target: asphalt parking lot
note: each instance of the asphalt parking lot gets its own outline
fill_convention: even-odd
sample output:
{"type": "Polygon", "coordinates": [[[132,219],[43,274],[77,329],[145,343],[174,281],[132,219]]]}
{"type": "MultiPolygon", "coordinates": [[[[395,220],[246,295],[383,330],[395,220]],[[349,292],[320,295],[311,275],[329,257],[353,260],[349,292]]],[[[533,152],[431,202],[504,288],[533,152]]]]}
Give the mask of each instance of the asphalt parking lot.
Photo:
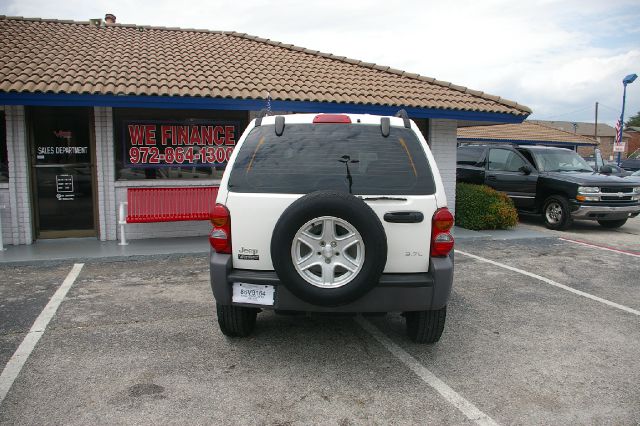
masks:
{"type": "MultiPolygon", "coordinates": [[[[548,238],[500,241],[470,240],[457,244],[455,283],[443,339],[435,345],[415,345],[405,337],[403,319],[397,314],[368,318],[259,314],[256,333],[248,339],[228,339],[220,333],[215,322],[215,309],[208,281],[208,267],[206,255],[157,256],[119,261],[87,260],[0,405],[0,424],[236,423],[251,424],[475,423],[526,424],[606,423],[638,424],[640,407],[640,258],[629,253],[611,251],[564,241],[551,234],[548,238]],[[441,383],[454,394],[442,392],[441,383]],[[469,414],[468,405],[478,410],[469,414]]],[[[72,261],[0,266],[3,278],[0,288],[0,369],[6,366],[34,322],[74,266],[72,261]]]]}

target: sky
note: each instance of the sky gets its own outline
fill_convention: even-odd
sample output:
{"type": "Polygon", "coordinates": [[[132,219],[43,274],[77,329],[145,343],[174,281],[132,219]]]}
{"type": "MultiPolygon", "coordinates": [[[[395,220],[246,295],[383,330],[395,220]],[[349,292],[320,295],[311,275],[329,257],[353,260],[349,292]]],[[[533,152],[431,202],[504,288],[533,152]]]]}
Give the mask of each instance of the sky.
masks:
{"type": "MultiPolygon", "coordinates": [[[[533,119],[594,122],[595,102],[599,102],[599,122],[615,124],[621,112],[624,75],[640,72],[640,4],[637,0],[439,0],[406,0],[384,1],[372,0],[274,1],[260,0],[228,1],[166,0],[144,1],[122,0],[0,0],[0,15],[80,20],[104,17],[105,13],[117,15],[117,23],[235,31],[400,69],[494,94],[530,107],[533,119]]],[[[640,111],[640,79],[628,86],[625,119],[640,111]]]]}

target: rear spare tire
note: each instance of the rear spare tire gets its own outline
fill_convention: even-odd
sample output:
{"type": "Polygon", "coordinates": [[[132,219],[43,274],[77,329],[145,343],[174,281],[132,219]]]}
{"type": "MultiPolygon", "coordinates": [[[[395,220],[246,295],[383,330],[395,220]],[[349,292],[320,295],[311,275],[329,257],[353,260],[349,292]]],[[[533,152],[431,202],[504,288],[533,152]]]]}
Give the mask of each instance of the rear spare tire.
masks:
{"type": "Polygon", "coordinates": [[[294,202],[285,210],[275,226],[271,242],[271,255],[274,267],[282,284],[297,297],[313,305],[326,306],[335,306],[347,304],[362,296],[378,283],[387,260],[387,244],[384,229],[376,214],[363,200],[347,193],[335,191],[317,191],[304,196],[294,202]]]}

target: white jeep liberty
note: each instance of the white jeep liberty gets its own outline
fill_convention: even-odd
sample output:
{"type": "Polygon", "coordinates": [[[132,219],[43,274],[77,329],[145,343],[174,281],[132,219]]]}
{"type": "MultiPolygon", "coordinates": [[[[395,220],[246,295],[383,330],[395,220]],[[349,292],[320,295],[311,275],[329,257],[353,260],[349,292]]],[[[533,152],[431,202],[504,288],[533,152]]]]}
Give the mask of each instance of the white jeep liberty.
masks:
{"type": "Polygon", "coordinates": [[[404,312],[409,337],[415,342],[432,343],[438,341],[443,331],[453,276],[453,238],[450,232],[454,219],[448,208],[442,181],[431,151],[416,125],[401,111],[400,117],[347,114],[300,114],[261,117],[252,121],[243,134],[223,175],[212,218],[213,227],[209,238],[212,248],[210,259],[212,289],[217,305],[217,317],[221,331],[228,336],[247,336],[255,327],[257,313],[264,309],[283,311],[360,313],[404,312]]]}

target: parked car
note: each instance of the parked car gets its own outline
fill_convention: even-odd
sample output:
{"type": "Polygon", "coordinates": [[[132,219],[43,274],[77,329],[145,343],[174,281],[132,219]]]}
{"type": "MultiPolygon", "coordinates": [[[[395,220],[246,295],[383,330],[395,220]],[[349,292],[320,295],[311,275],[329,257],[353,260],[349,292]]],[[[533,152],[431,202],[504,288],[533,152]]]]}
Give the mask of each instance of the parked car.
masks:
{"type": "Polygon", "coordinates": [[[575,219],[596,220],[603,227],[616,228],[624,225],[629,217],[634,217],[640,214],[640,183],[620,177],[595,173],[589,165],[574,151],[562,148],[535,146],[497,145],[463,145],[458,148],[457,181],[489,185],[495,189],[506,193],[514,202],[519,211],[523,213],[540,214],[549,229],[567,229],[575,219]]]}
{"type": "Polygon", "coordinates": [[[609,175],[620,176],[622,177],[631,175],[632,172],[625,170],[619,166],[617,166],[615,162],[611,161],[604,161],[604,165],[598,170],[596,168],[596,161],[594,157],[583,157],[589,166],[596,172],[609,175]]]}
{"type": "Polygon", "coordinates": [[[453,275],[453,238],[450,233],[454,218],[449,211],[440,174],[427,144],[415,123],[406,118],[343,114],[295,114],[260,118],[251,122],[238,143],[222,178],[212,219],[210,270],[219,327],[226,336],[246,336],[254,329],[257,312],[263,309],[282,311],[368,313],[387,312],[404,312],[408,336],[415,342],[430,343],[438,341],[443,331],[453,275]]]}
{"type": "Polygon", "coordinates": [[[607,175],[617,176],[622,177],[629,176],[633,173],[630,171],[628,171],[615,164],[606,164],[600,168],[599,173],[607,175]]]}
{"type": "Polygon", "coordinates": [[[620,165],[623,169],[634,172],[640,170],[640,158],[628,158],[624,160],[623,160],[620,165]]]}

